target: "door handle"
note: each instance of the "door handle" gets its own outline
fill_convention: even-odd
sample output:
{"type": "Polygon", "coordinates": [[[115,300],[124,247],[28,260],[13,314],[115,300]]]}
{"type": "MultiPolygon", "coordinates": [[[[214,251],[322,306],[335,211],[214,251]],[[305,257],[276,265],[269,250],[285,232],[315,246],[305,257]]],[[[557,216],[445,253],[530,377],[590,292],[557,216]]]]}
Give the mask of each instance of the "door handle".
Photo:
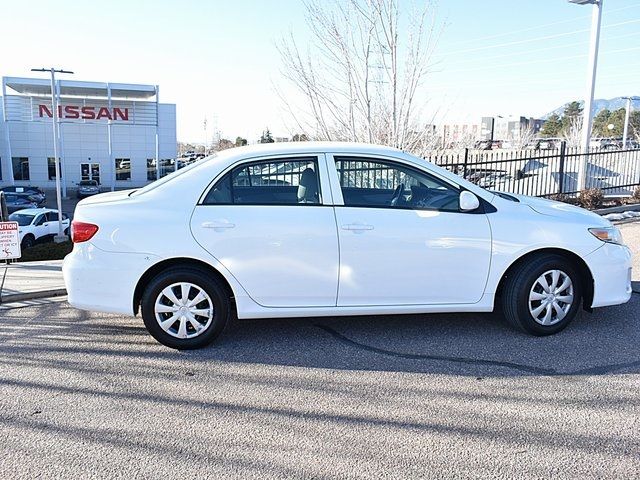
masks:
{"type": "Polygon", "coordinates": [[[217,230],[220,229],[227,229],[234,228],[235,224],[225,221],[212,221],[210,222],[204,222],[200,225],[204,228],[208,228],[217,230]]]}
{"type": "Polygon", "coordinates": [[[350,224],[346,224],[341,227],[342,229],[351,231],[360,232],[362,231],[373,230],[375,226],[361,223],[352,223],[350,224]]]}

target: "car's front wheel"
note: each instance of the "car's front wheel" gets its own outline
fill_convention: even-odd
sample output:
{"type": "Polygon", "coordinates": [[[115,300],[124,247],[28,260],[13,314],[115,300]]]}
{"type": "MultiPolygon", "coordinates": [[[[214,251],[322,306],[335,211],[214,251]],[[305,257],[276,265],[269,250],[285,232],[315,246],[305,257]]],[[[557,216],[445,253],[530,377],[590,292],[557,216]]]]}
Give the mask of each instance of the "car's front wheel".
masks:
{"type": "Polygon", "coordinates": [[[195,268],[172,268],[161,273],[151,280],[145,289],[141,301],[142,318],[148,331],[159,342],[169,347],[179,349],[194,349],[208,345],[220,335],[226,325],[230,315],[230,300],[227,291],[219,281],[203,270],[195,268]]]}
{"type": "Polygon", "coordinates": [[[544,254],[529,259],[514,268],[507,276],[502,297],[502,307],[505,318],[512,325],[531,334],[541,336],[553,334],[562,330],[571,322],[578,312],[582,297],[582,287],[581,280],[573,263],[564,257],[556,254],[544,254]]]}
{"type": "Polygon", "coordinates": [[[32,234],[27,234],[23,239],[21,244],[21,248],[22,250],[30,248],[34,246],[35,244],[35,238],[32,234]]]}

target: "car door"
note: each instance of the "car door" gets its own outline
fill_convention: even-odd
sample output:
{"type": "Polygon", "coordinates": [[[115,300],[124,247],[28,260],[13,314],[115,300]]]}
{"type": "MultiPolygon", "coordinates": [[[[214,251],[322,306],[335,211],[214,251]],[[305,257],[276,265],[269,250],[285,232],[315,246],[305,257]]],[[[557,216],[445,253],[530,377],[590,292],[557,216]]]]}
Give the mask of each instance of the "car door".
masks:
{"type": "Polygon", "coordinates": [[[45,224],[47,228],[47,235],[58,235],[58,216],[57,212],[46,212],[47,220],[45,224]]]}
{"type": "Polygon", "coordinates": [[[46,213],[40,213],[34,220],[32,224],[34,229],[32,231],[36,240],[48,235],[48,231],[47,218],[46,213]]]}
{"type": "Polygon", "coordinates": [[[262,306],[275,307],[336,306],[338,275],[338,242],[324,155],[306,155],[298,157],[280,157],[245,161],[220,175],[195,209],[191,221],[191,229],[196,241],[228,269],[253,299],[262,306]]]}
{"type": "Polygon", "coordinates": [[[343,195],[341,200],[334,195],[336,220],[339,234],[340,266],[338,306],[462,304],[477,303],[483,295],[489,270],[491,254],[491,232],[486,214],[479,211],[464,214],[458,210],[459,188],[434,174],[414,167],[398,159],[352,156],[332,156],[334,161],[328,160],[334,188],[343,195]]]}

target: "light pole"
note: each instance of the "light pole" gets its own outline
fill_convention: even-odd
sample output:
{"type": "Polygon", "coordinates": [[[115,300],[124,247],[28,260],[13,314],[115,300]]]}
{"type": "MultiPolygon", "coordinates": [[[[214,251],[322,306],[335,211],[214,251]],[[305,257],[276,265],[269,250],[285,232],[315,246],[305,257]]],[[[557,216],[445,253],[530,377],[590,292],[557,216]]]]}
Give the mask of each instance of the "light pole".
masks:
{"type": "Polygon", "coordinates": [[[30,69],[34,72],[50,72],[51,78],[52,117],[53,125],[53,136],[54,158],[56,189],[56,194],[58,213],[58,235],[54,236],[54,242],[59,243],[66,241],[68,237],[63,233],[61,194],[61,182],[58,149],[58,130],[59,126],[58,121],[58,109],[55,78],[55,73],[60,73],[73,74],[73,72],[53,68],[30,69]]]}
{"type": "Polygon", "coordinates": [[[627,100],[626,107],[624,127],[623,138],[622,148],[625,149],[627,145],[628,133],[630,117],[630,113],[632,106],[632,101],[640,100],[640,97],[621,97],[627,100]]]}
{"type": "Polygon", "coordinates": [[[204,123],[204,154],[206,158],[207,152],[207,139],[208,141],[207,132],[207,119],[205,116],[204,120],[203,125],[204,123]]]}
{"type": "Polygon", "coordinates": [[[581,144],[581,150],[583,154],[580,162],[578,176],[578,190],[583,190],[586,185],[586,173],[587,155],[590,144],[593,115],[592,108],[594,97],[594,93],[596,76],[600,34],[603,0],[569,0],[570,3],[581,5],[593,5],[592,21],[588,68],[587,73],[587,90],[583,113],[583,120],[581,144]]]}

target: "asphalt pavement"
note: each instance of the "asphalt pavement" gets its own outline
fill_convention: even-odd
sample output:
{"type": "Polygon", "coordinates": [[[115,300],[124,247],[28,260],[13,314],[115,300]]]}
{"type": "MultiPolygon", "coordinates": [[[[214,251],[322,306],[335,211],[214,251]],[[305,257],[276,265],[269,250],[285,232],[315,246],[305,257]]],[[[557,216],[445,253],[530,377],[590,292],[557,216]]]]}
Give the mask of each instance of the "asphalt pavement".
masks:
{"type": "Polygon", "coordinates": [[[236,321],[215,345],[199,351],[179,352],[160,346],[147,335],[139,319],[77,311],[62,302],[2,311],[0,329],[0,478],[373,478],[637,478],[640,467],[640,356],[639,295],[634,294],[631,303],[581,315],[567,330],[553,337],[533,338],[509,329],[497,315],[423,315],[355,318],[236,321]]]}
{"type": "MultiPolygon", "coordinates": [[[[180,352],[163,347],[148,336],[140,319],[78,311],[59,299],[21,308],[4,307],[0,314],[0,478],[492,478],[640,478],[640,294],[634,293],[629,303],[581,314],[566,330],[552,337],[536,338],[511,330],[497,314],[458,314],[234,321],[216,344],[203,350],[180,352]]],[[[622,225],[624,238],[636,252],[640,245],[640,224],[622,225]]]]}

